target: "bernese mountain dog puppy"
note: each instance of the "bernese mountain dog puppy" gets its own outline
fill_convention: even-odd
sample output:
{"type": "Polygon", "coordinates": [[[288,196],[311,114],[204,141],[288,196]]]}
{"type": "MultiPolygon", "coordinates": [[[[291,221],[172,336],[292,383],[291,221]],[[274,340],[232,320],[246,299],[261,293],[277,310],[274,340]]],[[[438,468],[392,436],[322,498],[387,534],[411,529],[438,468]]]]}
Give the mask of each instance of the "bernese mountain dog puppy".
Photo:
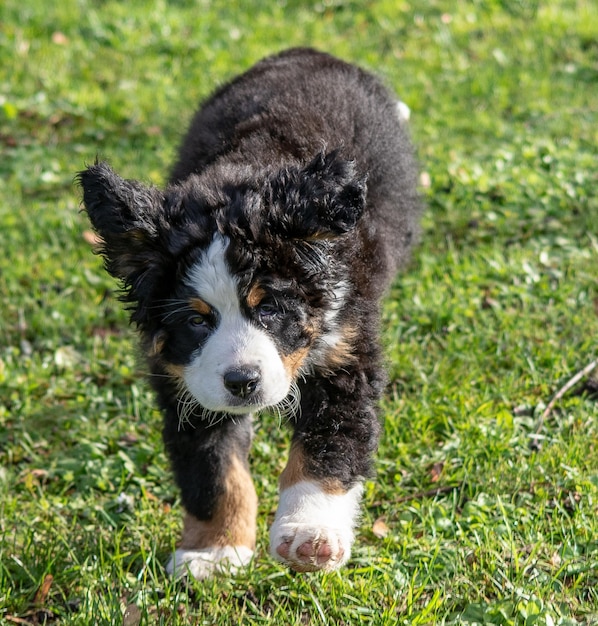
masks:
{"type": "Polygon", "coordinates": [[[370,474],[380,429],[377,404],[386,384],[379,340],[380,300],[399,266],[406,261],[417,234],[420,209],[415,162],[402,111],[406,109],[371,74],[326,54],[309,49],[293,49],[268,58],[216,91],[195,113],[164,191],[119,177],[106,163],[97,162],[79,174],[86,211],[99,237],[107,271],[122,281],[122,299],[129,304],[151,372],[149,378],[164,416],[163,437],[185,510],[182,538],[167,568],[175,577],[189,574],[199,579],[249,563],[255,551],[257,499],[248,464],[253,421],[263,410],[272,410],[292,423],[293,433],[288,462],[279,479],[280,501],[270,532],[271,556],[299,572],[337,569],[349,559],[364,481],[370,474]]]}

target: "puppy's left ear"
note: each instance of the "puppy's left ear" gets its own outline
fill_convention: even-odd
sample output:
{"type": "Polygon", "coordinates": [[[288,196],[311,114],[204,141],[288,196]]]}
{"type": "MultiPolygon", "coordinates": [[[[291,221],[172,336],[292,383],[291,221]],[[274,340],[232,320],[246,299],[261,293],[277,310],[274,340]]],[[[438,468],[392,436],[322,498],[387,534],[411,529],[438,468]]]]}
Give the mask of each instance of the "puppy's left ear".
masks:
{"type": "Polygon", "coordinates": [[[304,168],[285,172],[280,174],[274,185],[275,203],[282,208],[283,229],[289,238],[320,239],[331,238],[351,231],[357,224],[365,208],[367,187],[366,182],[367,176],[360,176],[356,171],[355,162],[340,157],[339,150],[326,154],[322,153],[318,155],[304,168]]]}
{"type": "Polygon", "coordinates": [[[161,222],[161,209],[164,199],[161,191],[134,181],[122,179],[105,163],[97,162],[78,174],[78,181],[83,189],[83,200],[86,211],[95,230],[103,241],[99,251],[104,258],[107,271],[123,282],[123,300],[136,304],[132,317],[134,321],[143,322],[147,314],[147,303],[162,281],[163,273],[168,270],[170,259],[161,241],[164,226],[161,222]]]}

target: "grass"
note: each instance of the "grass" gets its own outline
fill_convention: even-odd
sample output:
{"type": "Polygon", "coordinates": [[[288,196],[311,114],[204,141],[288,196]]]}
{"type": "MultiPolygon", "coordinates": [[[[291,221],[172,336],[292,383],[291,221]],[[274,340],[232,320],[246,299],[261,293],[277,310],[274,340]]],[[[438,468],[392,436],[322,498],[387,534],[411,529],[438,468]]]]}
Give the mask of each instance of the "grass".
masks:
{"type": "Polygon", "coordinates": [[[0,533],[0,624],[455,624],[598,624],[598,433],[595,377],[587,375],[540,420],[547,403],[566,381],[598,356],[598,202],[595,194],[598,135],[598,19],[590,0],[468,2],[372,0],[249,2],[68,0],[4,0],[0,20],[0,533]],[[367,484],[363,518],[350,567],[335,575],[291,575],[267,557],[267,529],[276,505],[276,476],[284,465],[288,435],[273,419],[261,418],[251,461],[260,497],[259,546],[255,562],[235,578],[223,577],[187,588],[167,579],[163,567],[180,531],[179,501],[160,442],[160,419],[135,357],[135,339],[116,298],[115,288],[82,236],[87,227],[73,175],[99,153],[125,175],[161,184],[184,126],[198,101],[220,83],[272,51],[303,43],[320,47],[376,71],[412,107],[412,131],[422,166],[422,192],[427,204],[422,242],[409,269],[397,281],[385,304],[384,337],[391,383],[383,404],[384,429],[375,481],[367,484]]]}

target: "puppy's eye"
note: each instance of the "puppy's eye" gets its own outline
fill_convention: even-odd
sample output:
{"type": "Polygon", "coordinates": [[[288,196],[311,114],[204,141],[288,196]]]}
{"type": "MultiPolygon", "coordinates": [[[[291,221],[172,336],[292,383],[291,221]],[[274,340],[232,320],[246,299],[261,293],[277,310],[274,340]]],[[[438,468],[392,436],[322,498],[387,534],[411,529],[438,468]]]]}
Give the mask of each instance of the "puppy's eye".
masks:
{"type": "Polygon", "coordinates": [[[276,305],[269,303],[262,303],[257,307],[256,311],[260,322],[263,326],[267,326],[271,322],[280,314],[280,311],[276,305]]]}
{"type": "Polygon", "coordinates": [[[263,303],[258,308],[258,314],[262,317],[271,317],[277,314],[278,310],[274,304],[263,303]]]}
{"type": "Polygon", "coordinates": [[[208,323],[205,317],[201,315],[193,314],[195,315],[190,316],[187,321],[189,325],[193,328],[201,328],[207,326],[208,323]]]}

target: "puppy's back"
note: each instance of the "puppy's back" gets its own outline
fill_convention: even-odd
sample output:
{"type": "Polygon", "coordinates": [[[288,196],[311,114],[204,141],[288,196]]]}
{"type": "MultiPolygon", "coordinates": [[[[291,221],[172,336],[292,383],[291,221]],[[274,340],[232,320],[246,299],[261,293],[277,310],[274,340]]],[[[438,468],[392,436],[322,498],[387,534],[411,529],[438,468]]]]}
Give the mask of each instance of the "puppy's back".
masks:
{"type": "Polygon", "coordinates": [[[296,48],[265,59],[215,92],[196,113],[180,147],[178,159],[172,170],[170,182],[175,183],[223,164],[247,168],[256,176],[265,176],[283,166],[308,163],[316,154],[339,149],[344,157],[355,161],[357,172],[367,176],[368,191],[366,211],[361,231],[364,271],[375,261],[383,273],[393,274],[408,255],[417,234],[419,207],[416,191],[417,174],[412,149],[405,126],[397,108],[398,101],[372,74],[327,54],[306,48],[296,48]]]}

